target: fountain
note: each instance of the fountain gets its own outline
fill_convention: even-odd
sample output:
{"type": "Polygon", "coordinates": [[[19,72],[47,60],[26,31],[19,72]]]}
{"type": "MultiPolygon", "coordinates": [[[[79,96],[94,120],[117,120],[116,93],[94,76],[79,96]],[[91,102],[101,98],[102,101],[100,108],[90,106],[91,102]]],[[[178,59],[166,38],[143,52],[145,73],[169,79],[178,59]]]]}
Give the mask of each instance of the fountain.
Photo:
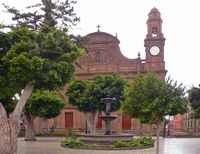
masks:
{"type": "Polygon", "coordinates": [[[107,106],[106,107],[105,115],[98,117],[101,118],[105,123],[105,134],[99,134],[97,133],[96,135],[88,134],[79,134],[78,137],[80,139],[84,142],[92,143],[96,143],[107,144],[118,141],[129,141],[133,140],[133,134],[113,133],[115,134],[112,134],[111,131],[110,124],[114,119],[118,118],[118,116],[112,115],[110,113],[111,104],[115,102],[115,98],[111,98],[111,95],[108,93],[106,97],[101,99],[101,103],[103,103],[107,106]]]}
{"type": "Polygon", "coordinates": [[[99,116],[99,118],[103,120],[105,123],[105,135],[111,135],[110,126],[111,121],[117,118],[118,118],[118,116],[110,115],[111,102],[112,103],[116,102],[115,101],[115,98],[111,98],[110,93],[108,93],[106,98],[102,98],[101,101],[102,104],[103,102],[106,106],[106,108],[105,115],[103,116],[99,116]]]}

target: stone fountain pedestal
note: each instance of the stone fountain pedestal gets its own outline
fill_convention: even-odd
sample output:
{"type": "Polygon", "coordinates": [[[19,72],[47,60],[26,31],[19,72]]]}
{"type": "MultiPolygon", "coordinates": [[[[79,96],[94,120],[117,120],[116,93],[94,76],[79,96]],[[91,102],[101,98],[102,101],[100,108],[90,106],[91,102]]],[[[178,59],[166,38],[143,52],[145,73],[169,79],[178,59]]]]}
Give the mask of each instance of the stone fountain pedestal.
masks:
{"type": "Polygon", "coordinates": [[[111,105],[111,104],[115,102],[115,98],[111,98],[110,94],[108,93],[106,98],[102,98],[101,101],[101,103],[103,103],[106,105],[106,109],[105,114],[104,116],[99,116],[99,118],[103,120],[105,123],[105,135],[111,135],[111,126],[110,128],[111,121],[112,121],[117,118],[119,117],[114,115],[111,115],[110,111],[111,105]]]}

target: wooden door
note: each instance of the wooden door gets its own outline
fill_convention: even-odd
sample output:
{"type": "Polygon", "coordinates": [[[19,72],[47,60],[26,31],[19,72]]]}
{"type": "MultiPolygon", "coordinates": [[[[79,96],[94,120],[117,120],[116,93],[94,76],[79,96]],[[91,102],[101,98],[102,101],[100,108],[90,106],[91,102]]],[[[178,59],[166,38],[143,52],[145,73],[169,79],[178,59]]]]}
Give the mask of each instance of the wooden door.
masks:
{"type": "Polygon", "coordinates": [[[65,128],[73,128],[73,112],[65,112],[65,128]]]}
{"type": "Polygon", "coordinates": [[[122,114],[122,129],[125,130],[131,129],[131,117],[128,115],[122,114]]]}
{"type": "MultiPolygon", "coordinates": [[[[96,128],[98,129],[102,129],[102,121],[99,117],[98,119],[96,128]]],[[[102,115],[101,111],[100,113],[99,111],[98,117],[102,115]]]]}

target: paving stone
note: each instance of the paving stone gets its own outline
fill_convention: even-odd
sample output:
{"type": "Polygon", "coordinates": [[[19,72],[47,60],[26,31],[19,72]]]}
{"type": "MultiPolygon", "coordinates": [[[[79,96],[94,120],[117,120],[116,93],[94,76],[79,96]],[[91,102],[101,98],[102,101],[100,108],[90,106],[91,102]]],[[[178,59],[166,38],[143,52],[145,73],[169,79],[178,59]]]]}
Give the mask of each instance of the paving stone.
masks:
{"type": "MultiPolygon", "coordinates": [[[[18,154],[155,154],[155,147],[153,148],[145,149],[141,150],[93,150],[73,149],[65,148],[60,146],[60,141],[64,139],[63,138],[57,137],[41,137],[37,138],[37,141],[29,141],[29,142],[23,140],[23,138],[18,138],[18,154]]],[[[200,154],[200,138],[160,138],[160,154],[200,154]]]]}

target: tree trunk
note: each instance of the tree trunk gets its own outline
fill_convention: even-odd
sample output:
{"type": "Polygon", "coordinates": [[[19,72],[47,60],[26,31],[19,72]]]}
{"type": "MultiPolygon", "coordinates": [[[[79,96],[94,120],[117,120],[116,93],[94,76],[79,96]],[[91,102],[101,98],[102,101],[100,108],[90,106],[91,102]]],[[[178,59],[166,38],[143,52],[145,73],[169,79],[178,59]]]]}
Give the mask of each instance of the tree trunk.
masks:
{"type": "Polygon", "coordinates": [[[166,119],[164,118],[163,131],[163,137],[166,137],[166,126],[167,122],[166,124],[166,119]]]}
{"type": "Polygon", "coordinates": [[[55,131],[57,128],[57,118],[58,117],[54,118],[54,122],[53,126],[52,131],[55,131]]]}
{"type": "Polygon", "coordinates": [[[94,115],[92,112],[86,113],[85,114],[87,121],[87,125],[89,129],[90,133],[91,134],[95,135],[96,133],[96,127],[98,119],[98,111],[96,111],[94,115]]]}
{"type": "Polygon", "coordinates": [[[45,125],[46,129],[46,133],[47,133],[51,132],[49,130],[48,119],[46,118],[44,118],[45,123],[46,127],[45,125]]]}
{"type": "Polygon", "coordinates": [[[29,115],[25,115],[25,125],[26,123],[25,128],[26,128],[25,135],[25,141],[36,141],[35,135],[34,124],[34,118],[30,113],[29,115]]]}
{"type": "Polygon", "coordinates": [[[168,127],[168,131],[167,129],[168,133],[167,131],[168,136],[170,136],[170,128],[171,130],[170,125],[170,116],[169,118],[168,127]]]}
{"type": "Polygon", "coordinates": [[[157,122],[156,126],[157,124],[157,132],[156,145],[156,154],[159,154],[159,140],[160,132],[159,127],[159,123],[157,122]]]}
{"type": "Polygon", "coordinates": [[[142,137],[143,133],[143,123],[141,123],[140,126],[140,134],[142,137]]]}
{"type": "Polygon", "coordinates": [[[41,134],[42,130],[42,118],[40,116],[38,119],[39,123],[38,121],[38,130],[41,134]]]}
{"type": "Polygon", "coordinates": [[[20,129],[20,119],[22,112],[23,109],[27,101],[31,95],[34,87],[34,85],[30,83],[28,84],[27,84],[12,114],[10,114],[9,118],[8,118],[5,110],[2,104],[0,102],[0,154],[17,154],[17,137],[19,133],[20,129]]]}

